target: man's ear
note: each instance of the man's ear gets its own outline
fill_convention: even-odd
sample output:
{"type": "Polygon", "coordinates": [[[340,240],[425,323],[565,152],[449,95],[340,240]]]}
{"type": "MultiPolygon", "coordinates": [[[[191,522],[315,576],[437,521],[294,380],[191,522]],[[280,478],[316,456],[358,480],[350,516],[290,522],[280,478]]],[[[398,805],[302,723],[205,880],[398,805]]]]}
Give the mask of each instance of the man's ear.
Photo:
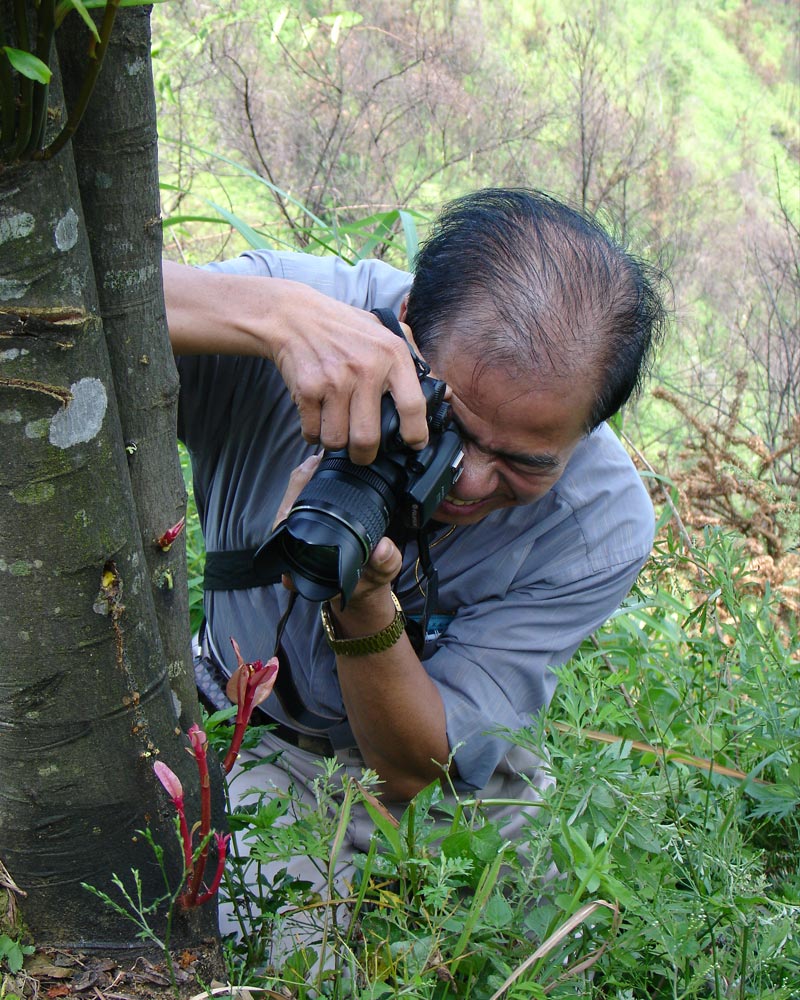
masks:
{"type": "Polygon", "coordinates": [[[414,339],[412,330],[405,321],[407,313],[407,298],[405,298],[402,303],[399,311],[398,318],[403,327],[406,337],[413,347],[417,354],[423,357],[422,353],[419,349],[414,339]]]}

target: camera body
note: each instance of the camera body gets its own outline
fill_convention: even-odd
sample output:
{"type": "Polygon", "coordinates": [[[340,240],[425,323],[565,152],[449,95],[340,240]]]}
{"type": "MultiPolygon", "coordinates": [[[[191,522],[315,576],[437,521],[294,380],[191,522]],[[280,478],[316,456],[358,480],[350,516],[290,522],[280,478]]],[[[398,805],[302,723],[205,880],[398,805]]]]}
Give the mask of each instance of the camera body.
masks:
{"type": "Polygon", "coordinates": [[[372,552],[384,534],[399,542],[406,535],[423,529],[460,474],[463,455],[460,437],[451,426],[450,405],[445,401],[446,383],[430,376],[424,363],[418,362],[418,374],[426,405],[429,441],[420,452],[405,445],[399,433],[399,417],[390,394],[385,394],[381,402],[381,442],[375,461],[366,467],[351,463],[346,450],[326,451],[317,470],[293,504],[288,515],[256,553],[255,564],[259,569],[290,574],[298,592],[309,600],[322,602],[340,593],[344,604],[348,601],[372,552]]]}

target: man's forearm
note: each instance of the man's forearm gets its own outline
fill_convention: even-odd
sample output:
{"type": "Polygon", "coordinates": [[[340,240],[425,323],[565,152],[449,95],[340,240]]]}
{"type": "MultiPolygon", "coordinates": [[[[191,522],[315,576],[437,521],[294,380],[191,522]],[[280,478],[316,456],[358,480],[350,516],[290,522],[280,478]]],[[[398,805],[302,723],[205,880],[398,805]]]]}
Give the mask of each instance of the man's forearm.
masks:
{"type": "MultiPolygon", "coordinates": [[[[407,800],[431,782],[443,776],[450,753],[447,737],[444,707],[438,689],[428,675],[404,633],[397,643],[383,652],[357,656],[337,656],[338,673],[349,721],[367,765],[377,771],[384,783],[384,796],[391,801],[407,800]]],[[[394,611],[387,589],[368,604],[333,613],[342,637],[358,637],[379,631],[391,621],[394,611]]]]}
{"type": "Polygon", "coordinates": [[[165,261],[163,265],[164,294],[171,342],[175,355],[204,354],[230,354],[270,357],[269,322],[278,323],[282,281],[276,278],[274,284],[255,277],[212,272],[165,261]]]}
{"type": "Polygon", "coordinates": [[[426,406],[412,358],[404,342],[389,331],[371,314],[293,280],[207,271],[167,262],[164,266],[164,290],[170,336],[175,354],[223,354],[261,356],[275,363],[298,409],[305,439],[331,449],[348,448],[352,460],[365,465],[375,459],[380,439],[380,401],[382,392],[391,392],[400,417],[400,432],[411,447],[422,447],[427,440],[426,406]]]}

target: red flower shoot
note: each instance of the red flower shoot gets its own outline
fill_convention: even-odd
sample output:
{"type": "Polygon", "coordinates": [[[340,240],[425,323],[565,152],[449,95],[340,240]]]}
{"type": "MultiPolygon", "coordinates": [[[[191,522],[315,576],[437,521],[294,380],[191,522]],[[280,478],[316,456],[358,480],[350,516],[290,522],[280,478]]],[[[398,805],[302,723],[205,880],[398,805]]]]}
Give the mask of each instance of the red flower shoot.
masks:
{"type": "Polygon", "coordinates": [[[207,759],[207,735],[197,724],[193,724],[187,733],[192,747],[187,751],[196,759],[200,782],[201,804],[200,841],[203,846],[195,864],[183,904],[187,908],[197,905],[198,892],[201,886],[208,853],[208,840],[211,829],[211,799],[210,778],[207,759]]]}
{"type": "Polygon", "coordinates": [[[273,689],[278,669],[278,660],[274,656],[265,665],[259,660],[252,663],[245,662],[235,639],[230,638],[237,658],[237,668],[227,684],[227,694],[238,706],[232,742],[222,765],[226,774],[230,772],[238,756],[246,729],[249,723],[254,707],[264,701],[273,689]]]}
{"type": "Polygon", "coordinates": [[[188,735],[190,746],[186,748],[196,762],[200,781],[201,801],[201,819],[199,825],[200,851],[195,860],[193,848],[193,838],[186,819],[183,789],[179,778],[165,763],[158,761],[154,763],[154,772],[169,796],[179,817],[180,837],[183,845],[186,886],[178,901],[185,910],[202,905],[213,897],[219,889],[230,842],[230,835],[212,834],[216,844],[217,860],[216,869],[210,886],[204,886],[203,879],[211,838],[211,798],[210,779],[207,757],[207,734],[196,724],[190,728],[188,735]]]}
{"type": "Polygon", "coordinates": [[[184,529],[185,523],[185,517],[182,517],[179,521],[165,531],[156,541],[156,545],[163,551],[168,552],[174,542],[184,529]]]}
{"type": "Polygon", "coordinates": [[[202,905],[213,897],[217,892],[219,888],[224,870],[225,863],[227,855],[227,851],[231,838],[230,834],[221,835],[215,832],[214,837],[217,853],[217,864],[214,876],[210,885],[206,891],[197,898],[196,905],[202,905]]]}

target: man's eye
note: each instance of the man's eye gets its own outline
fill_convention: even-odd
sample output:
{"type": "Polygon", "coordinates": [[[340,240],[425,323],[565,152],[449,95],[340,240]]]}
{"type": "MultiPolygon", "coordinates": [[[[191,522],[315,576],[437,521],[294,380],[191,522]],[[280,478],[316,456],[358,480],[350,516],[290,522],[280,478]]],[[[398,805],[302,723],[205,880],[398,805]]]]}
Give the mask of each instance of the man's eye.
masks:
{"type": "Polygon", "coordinates": [[[553,475],[555,470],[549,466],[532,466],[524,463],[509,461],[508,465],[516,474],[533,479],[547,478],[553,475]]]}

